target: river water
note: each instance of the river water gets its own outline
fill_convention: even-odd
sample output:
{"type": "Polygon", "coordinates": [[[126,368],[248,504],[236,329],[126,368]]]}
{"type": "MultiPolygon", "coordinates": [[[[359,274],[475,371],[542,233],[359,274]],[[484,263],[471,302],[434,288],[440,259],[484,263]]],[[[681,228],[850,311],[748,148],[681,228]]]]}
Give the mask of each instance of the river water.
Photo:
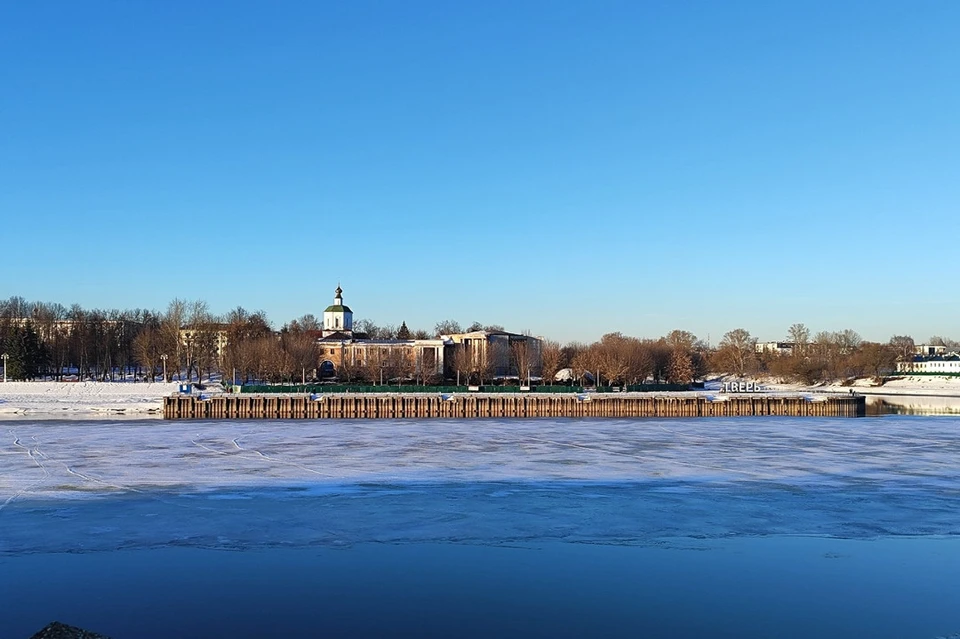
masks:
{"type": "Polygon", "coordinates": [[[291,422],[11,421],[0,424],[0,589],[6,611],[0,618],[0,636],[24,639],[54,618],[119,638],[171,637],[354,636],[878,637],[932,639],[960,632],[960,506],[960,418],[887,416],[866,419],[524,420],[291,422]]]}

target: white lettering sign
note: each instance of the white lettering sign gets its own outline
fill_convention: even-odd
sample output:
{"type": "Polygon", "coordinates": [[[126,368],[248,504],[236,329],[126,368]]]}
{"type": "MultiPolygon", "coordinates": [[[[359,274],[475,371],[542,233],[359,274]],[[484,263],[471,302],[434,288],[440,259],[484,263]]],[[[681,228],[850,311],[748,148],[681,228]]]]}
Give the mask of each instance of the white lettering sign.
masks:
{"type": "Polygon", "coordinates": [[[738,382],[724,382],[721,386],[721,392],[734,393],[749,393],[760,392],[764,390],[761,384],[754,382],[736,381],[738,382]]]}

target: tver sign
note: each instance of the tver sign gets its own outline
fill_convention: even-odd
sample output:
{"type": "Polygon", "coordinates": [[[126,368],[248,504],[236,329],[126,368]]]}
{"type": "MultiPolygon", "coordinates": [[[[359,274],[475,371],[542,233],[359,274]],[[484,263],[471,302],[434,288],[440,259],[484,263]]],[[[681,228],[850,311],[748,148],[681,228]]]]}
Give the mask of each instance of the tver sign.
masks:
{"type": "Polygon", "coordinates": [[[746,382],[740,381],[738,382],[724,382],[721,386],[721,392],[740,393],[746,393],[759,392],[765,389],[757,382],[746,382]]]}

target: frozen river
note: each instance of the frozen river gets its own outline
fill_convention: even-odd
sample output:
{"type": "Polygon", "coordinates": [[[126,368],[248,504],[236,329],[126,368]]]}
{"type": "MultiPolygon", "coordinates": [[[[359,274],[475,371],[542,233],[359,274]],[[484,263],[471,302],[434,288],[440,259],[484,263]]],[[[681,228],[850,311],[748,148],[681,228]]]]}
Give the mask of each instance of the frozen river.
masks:
{"type": "MultiPolygon", "coordinates": [[[[0,636],[27,636],[63,611],[67,622],[85,620],[118,639],[149,636],[105,602],[130,596],[123,583],[152,592],[157,579],[192,597],[176,604],[153,592],[155,605],[219,611],[220,597],[259,598],[264,582],[296,601],[299,584],[316,595],[287,612],[287,632],[301,632],[318,621],[305,616],[320,596],[345,605],[341,614],[355,620],[369,617],[345,591],[383,611],[395,597],[423,597],[409,605],[431,609],[430,597],[453,597],[446,607],[466,614],[478,600],[524,619],[549,602],[568,611],[565,622],[544,626],[542,636],[582,636],[601,615],[609,622],[608,637],[670,629],[669,636],[904,637],[931,639],[960,631],[960,615],[953,612],[960,585],[960,418],[887,416],[867,419],[527,420],[295,422],[20,421],[0,422],[0,590],[17,612],[0,623],[0,636]],[[98,574],[106,589],[95,604],[60,587],[54,608],[44,608],[37,589],[98,574]],[[663,599],[678,619],[644,616],[616,597],[663,599]],[[701,624],[677,621],[688,607],[713,611],[701,624]],[[811,606],[830,611],[819,625],[810,619],[811,606]],[[722,613],[718,603],[733,597],[731,589],[743,591],[722,613]]],[[[327,611],[328,632],[375,636],[449,636],[463,617],[434,615],[435,626],[409,626],[402,614],[352,633],[327,611]]],[[[181,613],[176,636],[204,636],[205,614],[181,613]]],[[[476,636],[512,634],[509,618],[491,626],[471,622],[476,636]]],[[[249,619],[230,636],[264,636],[263,622],[249,619]]],[[[514,636],[537,636],[531,625],[514,636]]]]}

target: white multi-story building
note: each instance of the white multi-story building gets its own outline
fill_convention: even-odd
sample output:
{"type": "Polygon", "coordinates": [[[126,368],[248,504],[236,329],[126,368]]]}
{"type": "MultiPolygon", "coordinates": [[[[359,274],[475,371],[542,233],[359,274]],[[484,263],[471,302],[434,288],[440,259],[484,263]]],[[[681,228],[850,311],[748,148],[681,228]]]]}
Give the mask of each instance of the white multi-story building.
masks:
{"type": "Polygon", "coordinates": [[[960,375],[960,354],[952,352],[943,355],[929,356],[928,357],[918,356],[908,361],[901,361],[897,363],[897,372],[904,373],[940,374],[951,375],[960,375]]]}
{"type": "Polygon", "coordinates": [[[773,353],[779,355],[791,355],[796,345],[792,342],[778,341],[772,342],[757,342],[755,345],[755,349],[757,353],[773,353]]]}
{"type": "Polygon", "coordinates": [[[942,345],[919,344],[914,346],[914,350],[917,355],[924,356],[932,356],[943,355],[947,353],[949,347],[942,345]]]}

